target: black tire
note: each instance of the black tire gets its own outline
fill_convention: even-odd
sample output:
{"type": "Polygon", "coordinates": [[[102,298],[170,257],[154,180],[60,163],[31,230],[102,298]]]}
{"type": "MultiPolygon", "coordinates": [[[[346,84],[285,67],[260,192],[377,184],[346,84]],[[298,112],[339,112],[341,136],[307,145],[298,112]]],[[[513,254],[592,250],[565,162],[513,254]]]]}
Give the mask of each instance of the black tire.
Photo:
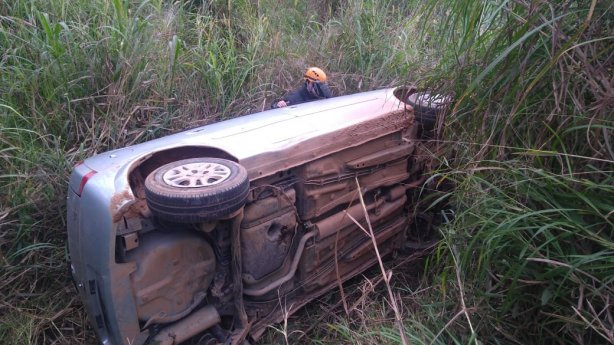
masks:
{"type": "Polygon", "coordinates": [[[245,203],[249,189],[249,182],[246,169],[233,161],[215,158],[194,158],[172,162],[158,168],[148,175],[145,181],[145,194],[148,206],[152,213],[161,219],[177,222],[186,223],[205,221],[223,218],[240,209],[245,203]]]}
{"type": "Polygon", "coordinates": [[[406,103],[410,105],[414,108],[414,113],[416,121],[421,125],[423,130],[428,131],[432,130],[435,126],[437,119],[437,114],[444,109],[449,102],[448,98],[437,95],[434,95],[427,92],[418,92],[412,94],[407,97],[406,103]]]}

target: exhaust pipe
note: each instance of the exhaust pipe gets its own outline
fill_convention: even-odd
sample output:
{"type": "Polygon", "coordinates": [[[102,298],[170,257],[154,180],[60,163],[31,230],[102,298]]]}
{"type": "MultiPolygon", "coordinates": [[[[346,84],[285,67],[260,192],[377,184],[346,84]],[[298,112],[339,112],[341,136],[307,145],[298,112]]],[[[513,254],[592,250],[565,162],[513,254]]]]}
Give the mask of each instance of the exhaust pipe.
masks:
{"type": "Polygon", "coordinates": [[[162,345],[172,345],[180,343],[209,328],[220,322],[220,316],[215,308],[215,307],[208,305],[203,308],[196,311],[185,318],[161,330],[154,338],[152,343],[162,345]]]}

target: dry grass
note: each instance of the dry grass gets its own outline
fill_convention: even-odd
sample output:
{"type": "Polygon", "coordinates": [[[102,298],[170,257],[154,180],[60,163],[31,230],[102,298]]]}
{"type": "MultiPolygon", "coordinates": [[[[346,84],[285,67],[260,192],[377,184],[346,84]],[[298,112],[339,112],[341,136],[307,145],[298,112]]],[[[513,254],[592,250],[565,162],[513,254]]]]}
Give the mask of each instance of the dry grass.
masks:
{"type": "Polygon", "coordinates": [[[370,23],[383,11],[394,12],[388,5],[363,8],[362,2],[352,2],[347,10],[334,1],[325,2],[225,1],[171,3],[164,1],[101,1],[81,2],[18,0],[0,3],[0,128],[0,298],[0,343],[33,344],[95,343],[94,338],[67,275],[65,240],[65,197],[68,175],[73,165],[88,156],[223,119],[267,109],[272,99],[295,87],[304,67],[317,64],[328,70],[335,95],[390,85],[399,77],[395,66],[409,62],[407,40],[389,44],[371,39],[381,32],[394,32],[399,24],[391,20],[370,27],[364,39],[352,34],[354,26],[370,23]],[[369,10],[358,23],[353,16],[364,10],[369,10]],[[337,53],[346,50],[347,57],[337,53]],[[397,61],[386,60],[394,55],[397,61]]]}
{"type": "Polygon", "coordinates": [[[440,228],[443,239],[430,256],[395,267],[392,281],[376,270],[345,285],[346,297],[327,296],[300,313],[318,322],[283,325],[284,342],[311,340],[315,343],[401,344],[398,321],[401,314],[407,343],[418,344],[551,342],[581,344],[612,342],[612,266],[614,171],[614,97],[612,33],[612,4],[604,1],[544,3],[515,0],[499,4],[459,0],[445,5],[438,1],[401,2],[381,0],[338,2],[219,1],[174,3],[165,1],[107,1],[19,0],[0,2],[0,212],[0,344],[88,344],[96,342],[66,273],[65,195],[68,174],[75,162],[95,153],[143,141],[183,129],[266,109],[272,99],[297,85],[296,77],[309,65],[319,65],[329,72],[334,95],[344,94],[398,84],[407,80],[457,96],[451,116],[441,125],[444,140],[434,156],[442,158],[424,190],[447,180],[457,187],[452,193],[423,196],[426,204],[454,203],[458,217],[440,228]],[[398,301],[397,313],[391,311],[391,301],[398,301]]]}

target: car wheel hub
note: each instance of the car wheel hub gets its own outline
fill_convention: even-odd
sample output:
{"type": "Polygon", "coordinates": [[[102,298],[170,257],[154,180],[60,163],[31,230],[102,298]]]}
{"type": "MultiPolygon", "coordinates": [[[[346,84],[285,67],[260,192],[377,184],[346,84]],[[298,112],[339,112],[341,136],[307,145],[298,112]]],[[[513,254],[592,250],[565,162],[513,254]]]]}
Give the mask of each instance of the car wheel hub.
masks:
{"type": "Polygon", "coordinates": [[[230,176],[231,172],[229,168],[224,165],[216,163],[189,163],[177,167],[166,172],[163,176],[163,180],[167,185],[180,188],[197,188],[215,185],[227,180],[230,176]]]}

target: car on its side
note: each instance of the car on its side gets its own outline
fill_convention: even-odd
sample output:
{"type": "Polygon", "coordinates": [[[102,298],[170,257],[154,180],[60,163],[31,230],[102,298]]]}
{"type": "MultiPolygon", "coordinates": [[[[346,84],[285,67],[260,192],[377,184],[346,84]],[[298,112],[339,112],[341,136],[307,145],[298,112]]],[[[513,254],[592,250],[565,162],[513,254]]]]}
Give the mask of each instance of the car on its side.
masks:
{"type": "Polygon", "coordinates": [[[296,309],[373,265],[377,260],[370,238],[360,227],[372,226],[381,256],[388,254],[403,245],[410,220],[406,213],[412,205],[411,190],[419,184],[424,161],[415,151],[420,141],[413,108],[407,100],[414,89],[399,87],[342,96],[248,115],[212,124],[90,157],[73,169],[68,190],[68,238],[71,273],[92,324],[102,344],[179,344],[198,334],[208,334],[216,341],[238,344],[259,338],[267,325],[280,321],[284,316],[279,300],[296,309]]]}

